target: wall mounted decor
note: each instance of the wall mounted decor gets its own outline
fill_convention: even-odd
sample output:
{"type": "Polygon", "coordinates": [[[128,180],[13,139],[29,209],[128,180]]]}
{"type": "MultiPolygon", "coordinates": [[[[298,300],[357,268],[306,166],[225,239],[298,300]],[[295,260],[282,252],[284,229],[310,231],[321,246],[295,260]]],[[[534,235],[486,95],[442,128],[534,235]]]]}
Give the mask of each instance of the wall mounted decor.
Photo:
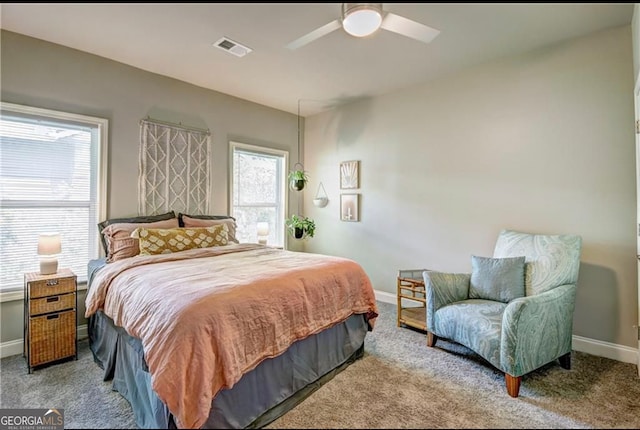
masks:
{"type": "Polygon", "coordinates": [[[345,161],[340,163],[340,189],[355,189],[359,188],[359,161],[355,160],[351,161],[345,161]]]}
{"type": "Polygon", "coordinates": [[[211,155],[210,131],[152,119],[148,117],[140,121],[140,138],[138,200],[139,204],[138,211],[140,215],[150,215],[162,213],[172,210],[192,214],[209,214],[211,155]]]}
{"type": "Polygon", "coordinates": [[[359,221],[359,198],[360,194],[341,194],[340,206],[341,220],[344,221],[359,221]]]}

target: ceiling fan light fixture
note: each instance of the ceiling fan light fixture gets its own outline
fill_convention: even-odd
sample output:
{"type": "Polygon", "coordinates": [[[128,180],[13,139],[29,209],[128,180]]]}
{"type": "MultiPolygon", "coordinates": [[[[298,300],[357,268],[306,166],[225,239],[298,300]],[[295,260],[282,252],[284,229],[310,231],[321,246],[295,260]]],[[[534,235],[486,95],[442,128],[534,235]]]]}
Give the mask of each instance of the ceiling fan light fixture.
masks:
{"type": "Polygon", "coordinates": [[[343,3],[343,11],[342,25],[345,31],[350,34],[357,37],[364,37],[372,34],[380,28],[382,21],[382,4],[378,3],[343,3]]]}

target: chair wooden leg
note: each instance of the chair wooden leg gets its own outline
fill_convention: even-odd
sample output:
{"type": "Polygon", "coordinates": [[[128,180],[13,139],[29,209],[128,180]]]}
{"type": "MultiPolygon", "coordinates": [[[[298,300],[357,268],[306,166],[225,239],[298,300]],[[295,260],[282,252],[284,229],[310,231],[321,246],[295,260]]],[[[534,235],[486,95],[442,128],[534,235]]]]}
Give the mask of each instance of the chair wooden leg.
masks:
{"type": "Polygon", "coordinates": [[[560,366],[565,369],[570,370],[571,368],[571,352],[568,353],[560,357],[559,358],[560,366]]]}
{"type": "Polygon", "coordinates": [[[506,373],[505,374],[505,379],[507,391],[510,396],[516,398],[518,397],[522,376],[515,377],[506,373]]]}
{"type": "Polygon", "coordinates": [[[432,347],[434,347],[437,341],[438,337],[434,333],[430,332],[428,332],[427,335],[427,346],[432,347]]]}

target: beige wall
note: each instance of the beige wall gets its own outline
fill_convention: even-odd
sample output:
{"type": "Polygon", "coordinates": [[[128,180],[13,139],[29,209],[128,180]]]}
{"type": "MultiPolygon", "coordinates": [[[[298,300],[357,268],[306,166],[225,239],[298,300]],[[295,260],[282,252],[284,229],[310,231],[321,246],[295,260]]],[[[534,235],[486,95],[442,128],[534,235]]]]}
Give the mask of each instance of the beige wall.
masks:
{"type": "Polygon", "coordinates": [[[305,193],[304,212],[317,220],[316,236],[305,245],[307,251],[350,257],[363,265],[376,289],[395,294],[395,277],[399,268],[428,268],[436,270],[470,272],[470,255],[491,256],[498,232],[503,228],[540,233],[566,233],[582,235],[584,241],[574,321],[574,335],[637,348],[633,325],[638,321],[635,225],[636,221],[635,158],[633,127],[633,71],[631,26],[624,26],[542,49],[494,61],[404,91],[360,101],[340,109],[307,118],[305,136],[305,165],[311,176],[310,190],[322,181],[331,202],[324,209],[312,206],[313,193],[305,193]],[[361,160],[361,223],[339,221],[339,162],[347,160],[361,160]]]}
{"type": "MultiPolygon", "coordinates": [[[[138,69],[100,57],[10,32],[1,31],[1,95],[2,101],[108,118],[109,125],[108,217],[137,215],[137,193],[139,120],[148,116],[157,119],[210,129],[212,133],[214,185],[212,195],[212,214],[228,214],[228,144],[229,140],[281,149],[289,151],[291,167],[297,159],[297,116],[138,69]]],[[[0,342],[22,339],[22,301],[2,302],[0,308],[1,329],[0,342]]],[[[298,196],[291,196],[290,207],[296,209],[298,196]]],[[[84,303],[84,292],[79,297],[79,302],[84,303]]],[[[81,317],[80,323],[87,322],[81,317]]]]}

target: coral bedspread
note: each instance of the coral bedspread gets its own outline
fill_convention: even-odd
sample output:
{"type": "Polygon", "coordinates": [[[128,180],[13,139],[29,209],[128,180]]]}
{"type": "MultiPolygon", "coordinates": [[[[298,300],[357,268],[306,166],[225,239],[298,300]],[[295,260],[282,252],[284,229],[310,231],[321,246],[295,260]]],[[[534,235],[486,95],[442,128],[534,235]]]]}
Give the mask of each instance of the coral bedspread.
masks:
{"type": "Polygon", "coordinates": [[[372,329],[378,314],[372,284],[361,266],[351,260],[337,257],[280,250],[253,244],[239,244],[219,247],[197,249],[170,254],[133,257],[108,264],[96,273],[86,297],[86,318],[100,309],[131,335],[141,339],[154,390],[176,418],[176,424],[181,428],[199,428],[207,419],[213,397],[222,389],[232,387],[241,377],[265,359],[281,354],[295,341],[319,332],[355,314],[365,314],[372,329]]]}

